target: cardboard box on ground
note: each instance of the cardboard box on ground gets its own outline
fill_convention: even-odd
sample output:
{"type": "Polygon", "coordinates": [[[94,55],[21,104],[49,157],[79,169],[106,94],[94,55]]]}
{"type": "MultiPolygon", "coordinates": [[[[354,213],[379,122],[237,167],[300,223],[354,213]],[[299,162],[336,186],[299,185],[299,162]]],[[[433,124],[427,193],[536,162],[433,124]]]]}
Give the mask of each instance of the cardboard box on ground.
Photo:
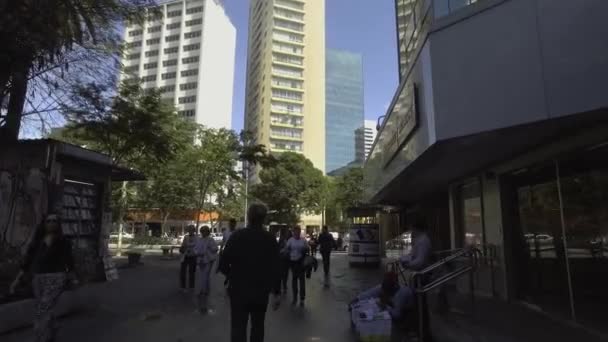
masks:
{"type": "Polygon", "coordinates": [[[351,306],[351,320],[361,342],[389,342],[391,339],[392,323],[392,319],[389,313],[380,309],[375,299],[368,300],[360,301],[351,306]]]}

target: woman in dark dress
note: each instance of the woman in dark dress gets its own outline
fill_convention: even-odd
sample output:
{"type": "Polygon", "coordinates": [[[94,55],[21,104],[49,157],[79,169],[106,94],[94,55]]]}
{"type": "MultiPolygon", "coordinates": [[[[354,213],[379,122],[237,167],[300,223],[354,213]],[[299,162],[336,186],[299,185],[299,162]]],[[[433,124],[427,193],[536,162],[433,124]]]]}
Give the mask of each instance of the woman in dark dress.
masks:
{"type": "Polygon", "coordinates": [[[69,279],[76,285],[77,281],[73,276],[74,264],[70,242],[62,235],[61,226],[58,215],[50,214],[38,228],[25,256],[23,266],[9,289],[12,294],[19,285],[26,271],[33,275],[32,285],[34,294],[36,300],[34,321],[35,341],[40,342],[49,342],[54,340],[56,331],[53,313],[54,308],[69,279]]]}

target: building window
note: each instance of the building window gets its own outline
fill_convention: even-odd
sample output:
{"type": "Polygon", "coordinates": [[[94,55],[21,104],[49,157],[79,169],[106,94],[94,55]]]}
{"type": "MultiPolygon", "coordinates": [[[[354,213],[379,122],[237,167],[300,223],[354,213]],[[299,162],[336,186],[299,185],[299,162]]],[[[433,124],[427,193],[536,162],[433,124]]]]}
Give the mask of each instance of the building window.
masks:
{"type": "Polygon", "coordinates": [[[185,51],[190,51],[199,50],[200,48],[200,43],[196,43],[196,44],[185,45],[183,49],[185,51]]]}
{"type": "Polygon", "coordinates": [[[180,37],[179,35],[172,35],[170,36],[166,36],[165,39],[166,42],[178,41],[180,37]]]}
{"type": "Polygon", "coordinates": [[[138,59],[140,58],[140,54],[139,53],[135,53],[133,54],[129,54],[126,58],[127,60],[131,60],[138,59]]]}
{"type": "Polygon", "coordinates": [[[167,73],[163,73],[161,76],[161,77],[163,80],[170,79],[175,79],[176,77],[176,72],[169,72],[167,73]]]}
{"type": "Polygon", "coordinates": [[[175,91],[175,85],[166,85],[168,86],[163,86],[159,88],[159,89],[161,93],[166,93],[175,91]]]}
{"type": "Polygon", "coordinates": [[[197,84],[196,82],[192,82],[190,83],[180,84],[179,88],[183,91],[184,90],[196,89],[197,88],[197,84]]]}
{"type": "Polygon", "coordinates": [[[149,63],[145,63],[144,65],[144,68],[145,70],[157,68],[158,64],[158,62],[153,62],[149,63]]]}
{"type": "Polygon", "coordinates": [[[183,117],[194,117],[195,115],[195,110],[182,110],[184,111],[179,111],[178,114],[183,117]]]}
{"type": "Polygon", "coordinates": [[[275,3],[275,5],[283,6],[292,9],[303,10],[304,8],[304,4],[299,2],[292,1],[286,0],[276,0],[275,3]]]}
{"type": "Polygon", "coordinates": [[[459,202],[458,203],[458,226],[459,230],[457,238],[459,241],[456,242],[462,247],[479,247],[484,244],[484,238],[483,216],[481,200],[480,180],[476,179],[462,185],[457,188],[459,202]]]}
{"type": "Polygon", "coordinates": [[[302,32],[304,31],[304,25],[299,23],[295,23],[288,21],[279,19],[275,19],[275,27],[278,27],[287,29],[295,31],[302,32]]]}
{"type": "Polygon", "coordinates": [[[178,102],[179,104],[192,103],[196,102],[196,96],[189,96],[185,97],[180,97],[178,100],[178,102]]]}
{"type": "Polygon", "coordinates": [[[302,35],[289,33],[279,32],[273,32],[273,39],[294,42],[299,43],[303,43],[304,39],[302,35]]]}
{"type": "Polygon", "coordinates": [[[145,52],[145,56],[148,57],[158,56],[159,54],[159,50],[150,50],[152,51],[147,51],[145,52]]]}
{"type": "Polygon", "coordinates": [[[135,72],[139,70],[139,66],[137,65],[132,65],[134,66],[129,66],[124,68],[123,71],[126,73],[130,73],[135,72]]]}
{"type": "Polygon", "coordinates": [[[185,26],[190,27],[188,26],[193,26],[202,24],[202,18],[197,18],[199,19],[195,19],[189,20],[185,22],[185,26]]]}
{"type": "Polygon", "coordinates": [[[140,41],[134,41],[136,42],[131,42],[126,44],[127,48],[141,47],[142,46],[142,42],[140,41]]]}
{"type": "Polygon", "coordinates": [[[154,38],[146,40],[146,44],[148,45],[152,45],[159,44],[160,42],[160,38],[154,38]]]}
{"type": "Polygon", "coordinates": [[[182,58],[182,63],[184,64],[188,64],[195,63],[199,62],[199,56],[191,56],[193,57],[188,57],[182,58]]]}
{"type": "Polygon", "coordinates": [[[157,75],[148,75],[143,77],[140,79],[144,82],[149,82],[156,81],[157,79],[157,75]]]}
{"type": "Polygon", "coordinates": [[[171,30],[173,29],[180,28],[181,24],[180,22],[176,22],[176,23],[167,24],[166,27],[167,30],[171,30]]]}
{"type": "Polygon", "coordinates": [[[169,18],[174,17],[181,16],[182,12],[181,10],[177,10],[169,12],[167,14],[168,19],[169,18]]]}
{"type": "Polygon", "coordinates": [[[290,88],[298,89],[302,89],[303,87],[303,83],[302,81],[298,81],[286,79],[276,77],[272,77],[272,85],[274,86],[290,88]]]}
{"type": "Polygon", "coordinates": [[[295,104],[291,104],[273,101],[271,104],[271,110],[273,111],[280,112],[284,112],[296,114],[302,114],[303,110],[303,109],[302,105],[295,104]]]}
{"type": "Polygon", "coordinates": [[[203,11],[203,6],[198,6],[200,7],[196,7],[190,8],[186,10],[186,14],[190,14],[199,13],[203,11]]]}
{"type": "Polygon", "coordinates": [[[193,38],[202,36],[201,35],[201,31],[193,31],[195,32],[190,32],[184,33],[184,38],[188,39],[189,38],[193,38]]]}
{"type": "Polygon", "coordinates": [[[165,48],[164,51],[165,54],[170,54],[177,53],[179,51],[179,47],[173,47],[169,48],[165,48]]]}
{"type": "Polygon", "coordinates": [[[181,75],[182,77],[193,76],[198,75],[198,69],[192,69],[188,70],[185,70],[181,71],[181,75]]]}
{"type": "Polygon", "coordinates": [[[302,21],[304,20],[304,14],[287,10],[280,8],[275,8],[275,14],[279,16],[291,19],[302,21]]]}
{"type": "Polygon", "coordinates": [[[302,78],[303,74],[302,70],[294,69],[287,67],[275,65],[273,65],[272,70],[272,72],[278,75],[279,75],[302,78]]]}
{"type": "Polygon", "coordinates": [[[291,100],[302,101],[302,94],[298,92],[294,92],[286,90],[278,89],[273,89],[272,92],[272,96],[276,98],[288,99],[291,100]]]}
{"type": "Polygon", "coordinates": [[[177,59],[173,59],[171,60],[167,60],[163,61],[163,67],[173,66],[177,65],[178,61],[177,59]]]}
{"type": "Polygon", "coordinates": [[[139,36],[143,34],[143,30],[142,29],[139,29],[135,30],[129,31],[129,36],[131,37],[135,36],[139,36]]]}
{"type": "Polygon", "coordinates": [[[149,27],[147,30],[148,33],[160,32],[162,28],[162,26],[158,25],[160,26],[149,27]]]}
{"type": "Polygon", "coordinates": [[[303,66],[303,58],[299,57],[280,55],[275,53],[274,55],[273,53],[273,61],[281,63],[292,64],[301,66],[302,64],[303,66]]]}

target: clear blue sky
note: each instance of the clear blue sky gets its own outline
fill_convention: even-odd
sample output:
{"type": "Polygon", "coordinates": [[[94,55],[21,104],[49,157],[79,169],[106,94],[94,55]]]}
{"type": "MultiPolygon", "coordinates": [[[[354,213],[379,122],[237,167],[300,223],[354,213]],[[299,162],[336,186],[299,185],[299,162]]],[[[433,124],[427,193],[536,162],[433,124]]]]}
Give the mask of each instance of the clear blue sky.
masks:
{"type": "MultiPolygon", "coordinates": [[[[398,80],[396,42],[396,32],[394,14],[394,0],[326,0],[326,48],[342,49],[363,54],[365,91],[365,118],[374,119],[384,114],[396,88],[398,80]]],[[[249,0],[225,0],[226,10],[237,30],[237,41],[233,109],[233,128],[240,130],[243,126],[246,71],[248,14],[249,0]]]]}

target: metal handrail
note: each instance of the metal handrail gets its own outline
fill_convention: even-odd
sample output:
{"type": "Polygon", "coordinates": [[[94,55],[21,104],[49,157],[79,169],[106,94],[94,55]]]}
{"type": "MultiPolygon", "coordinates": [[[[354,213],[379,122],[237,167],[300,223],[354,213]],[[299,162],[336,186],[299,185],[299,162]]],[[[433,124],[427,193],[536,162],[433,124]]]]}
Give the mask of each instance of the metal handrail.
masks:
{"type": "MultiPolygon", "coordinates": [[[[410,276],[409,283],[417,297],[418,315],[419,324],[418,329],[419,340],[423,342],[425,337],[424,332],[425,316],[426,294],[430,291],[452,280],[459,278],[466,274],[470,274],[469,282],[471,297],[471,304],[473,312],[475,307],[474,284],[474,272],[478,269],[480,257],[484,254],[477,248],[473,247],[455,250],[452,254],[436,262],[422,270],[411,274],[410,276]],[[462,258],[468,259],[468,264],[441,276],[429,283],[425,283],[425,279],[434,271],[444,266],[450,262],[462,258]]],[[[404,279],[404,270],[398,261],[396,266],[404,279]]],[[[439,252],[442,253],[449,253],[449,251],[439,252]]]]}

